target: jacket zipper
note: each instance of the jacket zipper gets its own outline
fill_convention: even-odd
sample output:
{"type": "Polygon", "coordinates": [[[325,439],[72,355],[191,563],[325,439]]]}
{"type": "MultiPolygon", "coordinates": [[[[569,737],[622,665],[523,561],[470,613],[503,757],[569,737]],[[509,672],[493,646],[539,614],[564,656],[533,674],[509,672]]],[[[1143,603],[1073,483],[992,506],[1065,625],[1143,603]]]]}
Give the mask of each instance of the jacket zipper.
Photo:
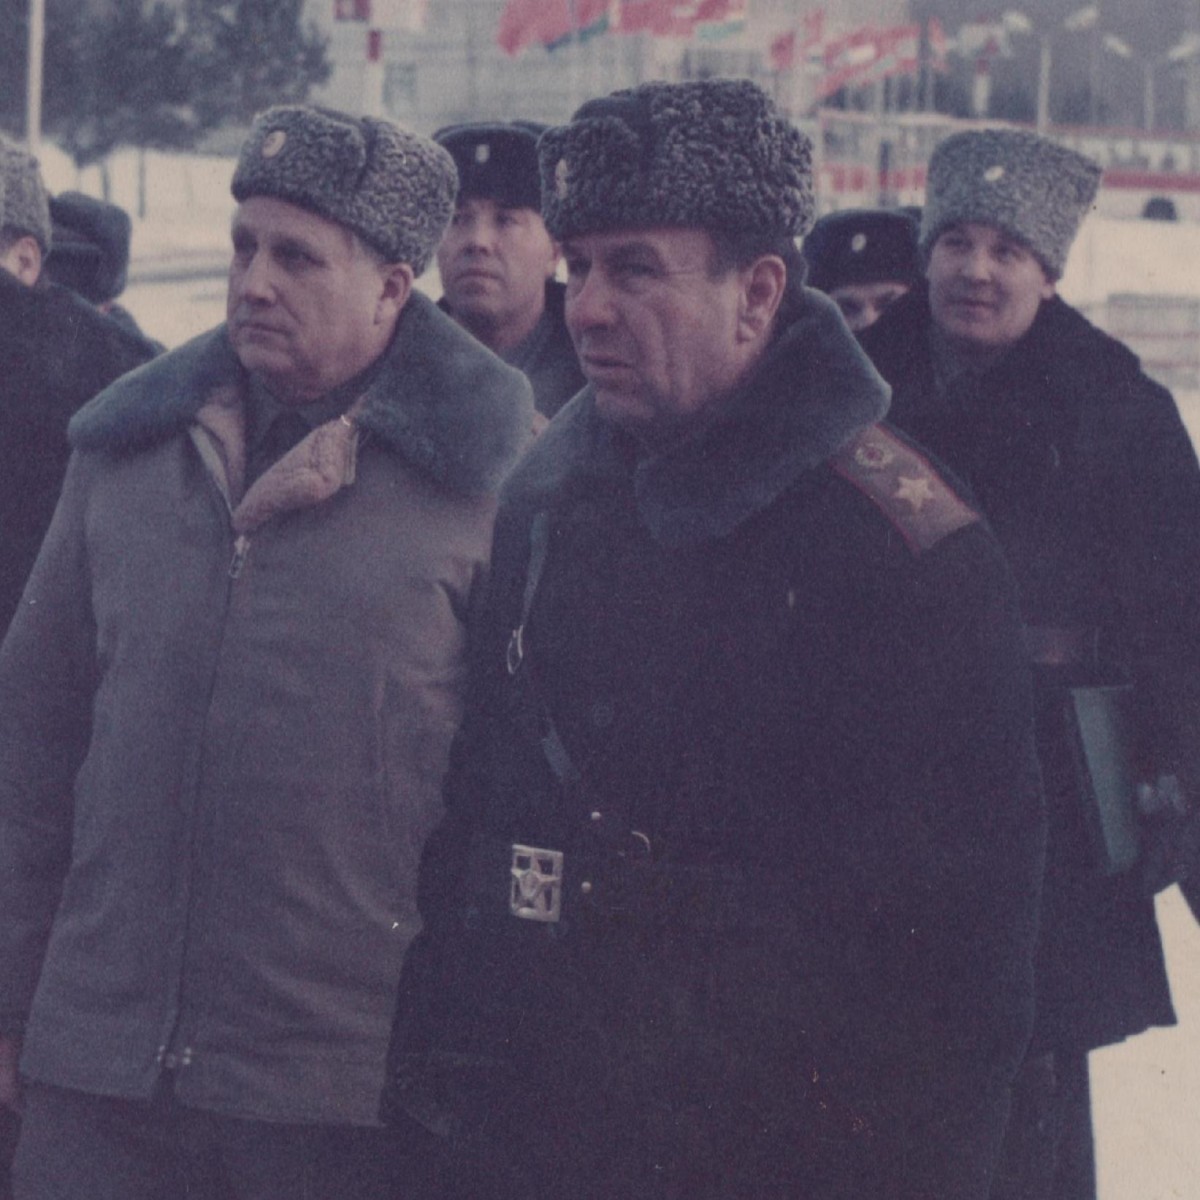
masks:
{"type": "Polygon", "coordinates": [[[249,538],[244,534],[239,534],[234,541],[234,551],[229,570],[229,576],[231,580],[236,580],[240,577],[250,544],[249,538]]]}
{"type": "MultiPolygon", "coordinates": [[[[175,1071],[192,1065],[194,1051],[190,1045],[177,1046],[182,1013],[180,1002],[181,977],[177,977],[170,1024],[166,1038],[158,1048],[156,1060],[159,1067],[169,1071],[175,1071]]],[[[232,522],[233,509],[224,472],[224,465],[203,429],[193,429],[192,439],[232,522]]],[[[250,546],[250,539],[245,533],[234,536],[233,553],[228,570],[228,577],[232,583],[240,577],[250,546]]],[[[189,899],[184,936],[186,942],[193,915],[189,899]]]]}

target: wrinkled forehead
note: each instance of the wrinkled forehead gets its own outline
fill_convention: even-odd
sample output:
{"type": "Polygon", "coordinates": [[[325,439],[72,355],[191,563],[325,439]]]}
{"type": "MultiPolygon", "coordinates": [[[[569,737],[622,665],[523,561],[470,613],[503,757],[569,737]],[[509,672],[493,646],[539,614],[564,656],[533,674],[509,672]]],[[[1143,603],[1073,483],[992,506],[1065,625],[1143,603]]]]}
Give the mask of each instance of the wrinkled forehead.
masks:
{"type": "Polygon", "coordinates": [[[714,239],[708,231],[698,227],[662,226],[658,227],[645,227],[577,233],[562,240],[564,251],[593,257],[634,252],[653,256],[669,262],[697,259],[708,261],[715,248],[714,239]]]}
{"type": "Polygon", "coordinates": [[[947,223],[938,234],[934,244],[952,236],[967,239],[976,244],[988,246],[1006,245],[1015,247],[1032,254],[1033,250],[1029,243],[1014,230],[993,222],[958,220],[947,223]]]}
{"type": "Polygon", "coordinates": [[[352,249],[364,244],[352,230],[341,224],[303,207],[274,197],[255,195],[247,198],[238,204],[232,217],[231,228],[234,236],[250,235],[261,241],[286,239],[314,247],[327,248],[352,249]]]}

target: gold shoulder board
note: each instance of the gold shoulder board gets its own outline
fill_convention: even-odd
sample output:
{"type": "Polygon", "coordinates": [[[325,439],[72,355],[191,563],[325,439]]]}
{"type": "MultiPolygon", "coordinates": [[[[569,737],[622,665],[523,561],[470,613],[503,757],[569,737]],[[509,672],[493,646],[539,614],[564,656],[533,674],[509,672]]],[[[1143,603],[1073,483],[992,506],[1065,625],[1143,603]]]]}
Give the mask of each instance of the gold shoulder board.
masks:
{"type": "Polygon", "coordinates": [[[833,470],[872,501],[898,531],[915,554],[926,552],[951,533],[979,520],[979,514],[956,493],[922,455],[909,444],[885,428],[875,425],[858,433],[829,460],[833,470]]]}

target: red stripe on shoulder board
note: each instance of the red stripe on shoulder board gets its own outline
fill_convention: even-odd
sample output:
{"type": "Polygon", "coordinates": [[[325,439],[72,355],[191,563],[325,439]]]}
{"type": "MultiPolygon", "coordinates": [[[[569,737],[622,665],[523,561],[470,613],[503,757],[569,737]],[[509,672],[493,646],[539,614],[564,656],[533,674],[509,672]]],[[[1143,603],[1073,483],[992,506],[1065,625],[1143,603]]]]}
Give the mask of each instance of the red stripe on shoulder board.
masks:
{"type": "Polygon", "coordinates": [[[912,551],[918,554],[929,550],[949,534],[979,520],[979,514],[956,493],[922,455],[906,442],[881,426],[872,426],[857,434],[830,459],[832,469],[874,503],[902,536],[912,551]]]}

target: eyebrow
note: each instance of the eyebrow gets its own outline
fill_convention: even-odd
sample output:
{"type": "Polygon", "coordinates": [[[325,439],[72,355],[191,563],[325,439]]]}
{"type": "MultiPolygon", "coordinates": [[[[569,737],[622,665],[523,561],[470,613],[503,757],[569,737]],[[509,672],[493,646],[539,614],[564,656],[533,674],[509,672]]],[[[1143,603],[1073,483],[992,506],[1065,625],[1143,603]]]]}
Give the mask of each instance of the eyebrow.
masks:
{"type": "Polygon", "coordinates": [[[649,242],[633,240],[612,247],[603,253],[605,260],[619,265],[623,263],[636,260],[640,262],[644,261],[660,267],[664,265],[664,261],[658,249],[649,242]]]}

